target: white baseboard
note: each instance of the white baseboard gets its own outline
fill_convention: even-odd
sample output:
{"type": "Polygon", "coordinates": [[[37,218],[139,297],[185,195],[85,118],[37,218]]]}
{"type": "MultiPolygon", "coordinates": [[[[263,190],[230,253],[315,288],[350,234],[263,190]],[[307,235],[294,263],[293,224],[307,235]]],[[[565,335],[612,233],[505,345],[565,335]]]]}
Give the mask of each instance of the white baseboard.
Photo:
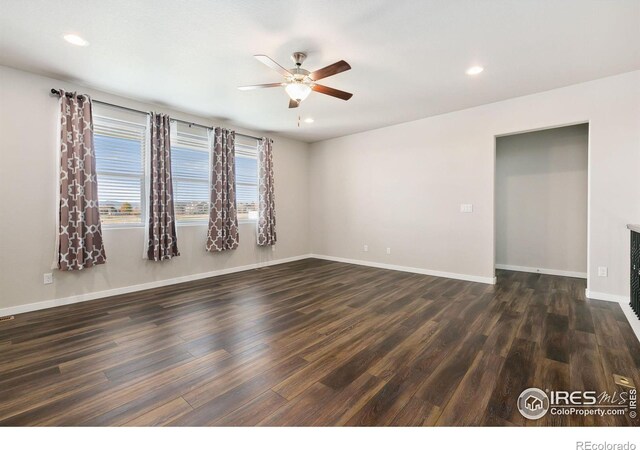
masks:
{"type": "MultiPolygon", "coordinates": [[[[146,283],[77,295],[64,298],[47,300],[0,309],[0,316],[12,315],[93,300],[191,281],[281,264],[312,258],[320,259],[379,268],[468,281],[490,284],[496,284],[496,277],[485,277],[446,272],[360,260],[314,254],[305,254],[297,256],[234,267],[146,283]]],[[[619,303],[626,317],[636,336],[640,341],[640,321],[629,305],[630,297],[604,293],[594,292],[586,289],[585,294],[587,298],[614,302],[619,303]]],[[[519,270],[514,266],[496,265],[496,268],[507,270],[519,270]]],[[[550,273],[554,275],[563,275],[558,273],[550,273]]]]}
{"type": "Polygon", "coordinates": [[[587,273],[583,272],[565,271],[561,270],[540,268],[510,265],[496,264],[495,267],[497,269],[513,271],[544,274],[570,277],[587,279],[587,273]]]}
{"type": "Polygon", "coordinates": [[[640,342],[640,321],[630,306],[630,297],[590,291],[589,289],[585,289],[585,296],[590,299],[607,301],[619,303],[631,327],[640,342]]]}
{"type": "Polygon", "coordinates": [[[155,288],[191,281],[244,271],[296,261],[311,258],[310,254],[305,254],[297,256],[234,267],[179,277],[161,280],[135,285],[88,293],[62,298],[42,301],[0,309],[0,316],[16,315],[17,314],[88,301],[155,288]]]}
{"type": "Polygon", "coordinates": [[[315,258],[393,270],[416,273],[440,277],[450,278],[489,284],[495,284],[495,277],[483,277],[437,271],[365,261],[311,254],[306,254],[298,256],[234,267],[179,277],[161,280],[106,290],[93,292],[55,299],[41,301],[4,308],[0,308],[0,316],[13,315],[93,300],[176,284],[233,273],[310,258],[315,258]]]}
{"type": "Polygon", "coordinates": [[[332,261],[372,267],[420,274],[461,280],[489,284],[496,284],[496,277],[486,277],[471,275],[438,271],[420,268],[409,267],[369,261],[350,259],[325,255],[311,254],[310,257],[315,258],[332,261]]]}
{"type": "Polygon", "coordinates": [[[589,289],[585,289],[585,297],[592,299],[608,301],[620,303],[624,303],[628,304],[630,301],[630,296],[624,296],[605,293],[590,291],[589,289]]]}

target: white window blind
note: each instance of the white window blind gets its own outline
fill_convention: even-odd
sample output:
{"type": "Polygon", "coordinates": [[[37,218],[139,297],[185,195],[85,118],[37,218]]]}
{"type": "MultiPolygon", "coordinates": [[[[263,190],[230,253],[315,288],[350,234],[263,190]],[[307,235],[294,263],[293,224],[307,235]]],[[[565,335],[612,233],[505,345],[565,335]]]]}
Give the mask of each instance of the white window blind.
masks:
{"type": "Polygon", "coordinates": [[[198,135],[179,131],[172,137],[171,148],[171,157],[174,198],[174,205],[176,216],[178,222],[196,222],[208,220],[209,200],[209,157],[208,140],[206,136],[198,135]]]}
{"type": "MultiPolygon", "coordinates": [[[[144,124],[97,115],[94,118],[94,137],[101,218],[103,224],[122,225],[143,225],[146,205],[144,172],[146,128],[144,124]]],[[[178,128],[172,134],[172,170],[175,212],[178,223],[207,222],[209,209],[209,145],[206,133],[178,128]]],[[[237,138],[235,147],[236,159],[236,200],[239,220],[256,220],[258,216],[258,175],[257,142],[252,139],[237,138]]]]}
{"type": "Polygon", "coordinates": [[[258,216],[258,171],[257,148],[257,141],[252,141],[246,143],[237,141],[235,145],[236,167],[236,200],[239,220],[257,220],[258,216]]]}
{"type": "Polygon", "coordinates": [[[143,200],[144,186],[144,152],[146,127],[140,124],[99,116],[94,116],[94,141],[98,187],[98,198],[100,206],[101,220],[103,224],[137,224],[142,225],[144,204],[143,200]]]}

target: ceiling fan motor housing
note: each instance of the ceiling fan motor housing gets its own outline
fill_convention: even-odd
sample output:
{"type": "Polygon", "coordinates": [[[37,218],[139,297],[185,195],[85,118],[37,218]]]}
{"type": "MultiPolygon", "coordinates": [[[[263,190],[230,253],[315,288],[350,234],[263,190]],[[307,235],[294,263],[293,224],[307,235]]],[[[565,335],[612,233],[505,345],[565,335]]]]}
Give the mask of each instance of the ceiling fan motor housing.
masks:
{"type": "Polygon", "coordinates": [[[307,56],[306,53],[302,52],[294,52],[291,57],[293,61],[298,67],[302,65],[307,56]]]}

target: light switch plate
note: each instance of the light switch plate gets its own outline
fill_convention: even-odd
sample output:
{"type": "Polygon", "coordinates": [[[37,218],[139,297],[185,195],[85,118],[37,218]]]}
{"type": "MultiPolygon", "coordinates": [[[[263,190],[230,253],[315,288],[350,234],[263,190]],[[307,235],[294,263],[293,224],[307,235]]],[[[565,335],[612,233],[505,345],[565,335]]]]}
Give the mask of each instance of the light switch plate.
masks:
{"type": "Polygon", "coordinates": [[[471,204],[461,204],[460,207],[460,212],[465,213],[472,213],[473,211],[473,205],[471,204]]]}

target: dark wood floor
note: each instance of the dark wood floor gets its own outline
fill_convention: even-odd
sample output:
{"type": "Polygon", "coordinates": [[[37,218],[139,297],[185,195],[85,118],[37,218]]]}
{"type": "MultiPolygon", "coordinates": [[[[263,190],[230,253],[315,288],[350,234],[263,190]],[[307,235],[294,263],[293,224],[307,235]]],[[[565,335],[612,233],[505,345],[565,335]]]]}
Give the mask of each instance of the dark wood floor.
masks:
{"type": "Polygon", "coordinates": [[[616,391],[611,373],[629,375],[639,387],[640,346],[618,304],[584,299],[585,280],[501,271],[495,286],[311,259],[287,264],[17,316],[15,320],[0,323],[0,425],[602,425],[639,425],[627,417],[546,417],[538,421],[526,421],[516,409],[516,398],[525,387],[616,391]]]}

